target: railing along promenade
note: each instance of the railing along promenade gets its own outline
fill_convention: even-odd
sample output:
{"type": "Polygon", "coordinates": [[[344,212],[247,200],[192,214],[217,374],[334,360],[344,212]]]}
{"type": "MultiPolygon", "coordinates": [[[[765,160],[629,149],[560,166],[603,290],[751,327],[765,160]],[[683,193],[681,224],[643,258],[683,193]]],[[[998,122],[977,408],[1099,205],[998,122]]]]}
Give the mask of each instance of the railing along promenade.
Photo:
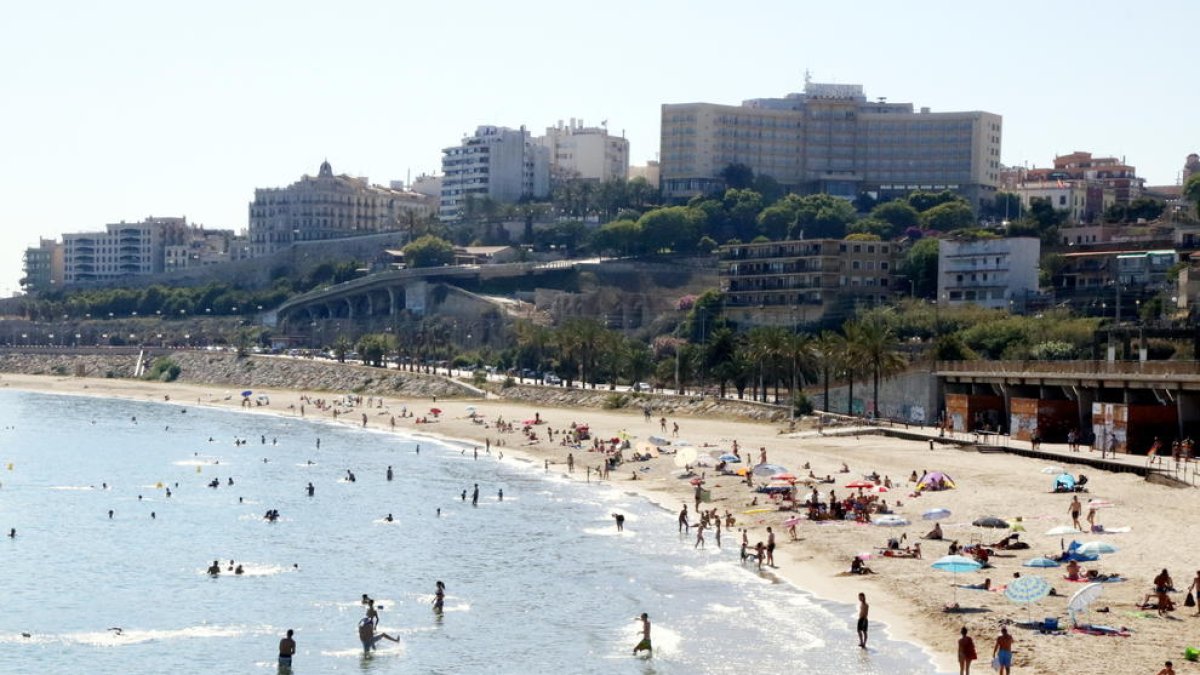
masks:
{"type": "Polygon", "coordinates": [[[1160,379],[1200,380],[1200,361],[1117,361],[1095,360],[1073,361],[977,361],[940,361],[935,364],[935,372],[941,375],[1007,376],[1016,377],[1075,376],[1084,378],[1113,376],[1134,379],[1149,377],[1160,379]]]}

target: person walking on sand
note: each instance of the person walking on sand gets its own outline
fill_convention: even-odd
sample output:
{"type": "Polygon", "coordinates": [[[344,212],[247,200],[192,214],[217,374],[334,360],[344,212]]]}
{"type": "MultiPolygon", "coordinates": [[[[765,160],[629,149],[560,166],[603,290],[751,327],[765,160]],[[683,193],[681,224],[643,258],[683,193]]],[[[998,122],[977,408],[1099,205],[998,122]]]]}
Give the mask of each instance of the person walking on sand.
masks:
{"type": "Polygon", "coordinates": [[[1078,530],[1082,530],[1082,527],[1079,521],[1079,517],[1082,509],[1082,505],[1079,500],[1078,495],[1073,495],[1068,511],[1072,519],[1073,527],[1078,530]]]}
{"type": "Polygon", "coordinates": [[[968,634],[968,628],[962,627],[960,632],[961,636],[958,642],[958,651],[959,675],[970,675],[971,663],[977,659],[977,653],[973,639],[968,634]]]}
{"type": "Polygon", "coordinates": [[[858,609],[858,615],[856,629],[861,649],[867,649],[868,629],[868,622],[869,604],[867,603],[865,593],[858,593],[859,604],[858,609]]]}
{"type": "MultiPolygon", "coordinates": [[[[1188,587],[1187,592],[1190,595],[1194,594],[1193,598],[1200,598],[1200,570],[1197,570],[1196,575],[1191,585],[1188,587]]],[[[1196,603],[1197,609],[1196,616],[1200,616],[1200,599],[1196,603]]]]}
{"type": "Polygon", "coordinates": [[[651,624],[647,613],[642,613],[636,620],[642,621],[642,639],[633,649],[633,655],[637,655],[639,651],[646,650],[651,656],[653,652],[651,640],[651,624]]]}
{"type": "Polygon", "coordinates": [[[567,462],[569,474],[574,472],[574,462],[573,453],[569,453],[567,458],[567,462]]]}
{"type": "Polygon", "coordinates": [[[288,629],[285,637],[280,640],[279,645],[278,668],[280,673],[291,673],[292,658],[296,650],[296,644],[293,638],[294,632],[292,629],[288,629]]]}
{"type": "Polygon", "coordinates": [[[1013,638],[1008,632],[1006,627],[1001,627],[1001,635],[996,639],[993,651],[993,657],[998,668],[999,675],[1011,675],[1012,656],[1013,638]]]}

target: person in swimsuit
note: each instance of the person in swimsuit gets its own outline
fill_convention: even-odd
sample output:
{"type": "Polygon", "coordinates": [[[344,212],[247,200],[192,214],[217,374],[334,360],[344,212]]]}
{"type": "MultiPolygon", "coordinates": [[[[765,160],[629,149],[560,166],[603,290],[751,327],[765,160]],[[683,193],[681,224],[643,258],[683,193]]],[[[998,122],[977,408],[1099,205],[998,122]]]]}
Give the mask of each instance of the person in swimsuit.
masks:
{"type": "Polygon", "coordinates": [[[640,651],[644,650],[652,655],[651,632],[651,624],[647,613],[642,613],[636,620],[642,621],[642,631],[643,635],[642,639],[633,649],[634,656],[640,651]]]}
{"type": "Polygon", "coordinates": [[[868,636],[868,621],[869,605],[866,601],[865,593],[858,593],[859,607],[856,630],[860,643],[860,648],[866,649],[866,645],[868,636]]]}
{"type": "Polygon", "coordinates": [[[359,637],[364,649],[364,653],[368,653],[376,647],[377,642],[381,639],[387,639],[398,643],[399,639],[391,636],[384,632],[378,633],[374,632],[376,627],[370,617],[365,617],[358,623],[358,629],[359,637]]]}
{"type": "Polygon", "coordinates": [[[220,575],[221,570],[220,565],[218,561],[214,560],[211,566],[207,570],[208,574],[215,577],[220,575]]]}
{"type": "Polygon", "coordinates": [[[959,675],[970,675],[971,662],[977,659],[977,654],[975,645],[973,640],[968,634],[968,629],[964,627],[960,630],[961,636],[958,642],[958,653],[959,675]]]}
{"type": "Polygon", "coordinates": [[[290,629],[286,631],[286,636],[280,640],[279,647],[278,667],[280,673],[291,673],[292,658],[296,650],[296,644],[293,638],[294,630],[290,629]]]}
{"type": "Polygon", "coordinates": [[[998,666],[999,675],[1011,675],[1013,637],[1008,632],[1006,627],[1002,627],[1000,636],[996,640],[993,652],[993,657],[996,661],[998,666]]]}
{"type": "Polygon", "coordinates": [[[436,584],[435,598],[432,604],[434,611],[440,613],[443,611],[445,595],[445,586],[443,582],[439,580],[436,584]]]}

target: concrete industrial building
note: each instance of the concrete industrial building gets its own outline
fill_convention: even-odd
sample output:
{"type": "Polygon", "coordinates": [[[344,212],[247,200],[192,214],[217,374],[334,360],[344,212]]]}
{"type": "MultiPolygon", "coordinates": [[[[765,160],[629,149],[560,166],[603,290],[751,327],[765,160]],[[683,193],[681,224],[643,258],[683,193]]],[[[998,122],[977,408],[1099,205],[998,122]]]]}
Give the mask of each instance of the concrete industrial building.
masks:
{"type": "Polygon", "coordinates": [[[535,139],[538,144],[547,149],[549,156],[551,181],[575,179],[603,182],[615,179],[626,180],[629,170],[629,142],[623,137],[610,135],[604,122],[601,127],[585,127],[583,121],[572,118],[567,126],[560,120],[556,126],[547,128],[545,135],[535,139]]]}
{"type": "Polygon", "coordinates": [[[663,104],[661,126],[661,178],[664,195],[678,200],[724,187],[718,173],[731,163],[747,164],[757,174],[770,175],[786,187],[805,193],[821,192],[851,198],[864,191],[886,200],[917,190],[953,190],[977,206],[991,198],[999,181],[1002,120],[999,115],[980,111],[934,113],[925,108],[915,113],[912,104],[867,100],[861,85],[841,85],[806,82],[804,93],[793,93],[783,98],[751,99],[738,106],[705,103],[663,104]]]}
{"type": "Polygon", "coordinates": [[[255,190],[255,199],[249,206],[249,237],[252,256],[257,257],[269,254],[298,242],[325,240],[404,229],[410,221],[429,217],[435,212],[435,201],[425,195],[373,185],[367,179],[334,174],[328,161],[322,163],[317,176],[305,176],[286,188],[260,188],[255,190]]]}
{"type": "Polygon", "coordinates": [[[443,149],[441,198],[438,214],[442,220],[451,221],[460,219],[466,210],[468,199],[489,199],[501,203],[514,203],[524,197],[543,198],[549,195],[550,154],[546,147],[538,144],[523,126],[519,129],[493,126],[479,126],[472,136],[465,137],[460,144],[443,149]]]}
{"type": "Polygon", "coordinates": [[[827,239],[813,239],[733,244],[719,247],[718,272],[727,315],[736,322],[749,325],[803,325],[829,319],[848,318],[855,308],[888,303],[898,288],[895,275],[899,256],[899,247],[891,242],[827,239]]]}
{"type": "Polygon", "coordinates": [[[988,308],[1002,308],[1023,311],[1030,297],[1037,293],[1040,241],[1032,236],[1017,238],[965,240],[943,239],[939,241],[938,276],[938,302],[944,302],[950,305],[973,304],[988,308]]]}

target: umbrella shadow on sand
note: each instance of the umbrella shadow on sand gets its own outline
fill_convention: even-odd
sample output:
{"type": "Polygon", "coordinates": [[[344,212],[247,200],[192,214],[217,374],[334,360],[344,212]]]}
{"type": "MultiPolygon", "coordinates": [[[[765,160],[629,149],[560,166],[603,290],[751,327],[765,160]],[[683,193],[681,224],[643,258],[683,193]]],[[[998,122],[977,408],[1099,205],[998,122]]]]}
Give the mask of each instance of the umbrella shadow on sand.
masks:
{"type": "Polygon", "coordinates": [[[956,614],[975,614],[990,613],[994,610],[984,607],[947,607],[943,609],[943,613],[956,614]]]}

